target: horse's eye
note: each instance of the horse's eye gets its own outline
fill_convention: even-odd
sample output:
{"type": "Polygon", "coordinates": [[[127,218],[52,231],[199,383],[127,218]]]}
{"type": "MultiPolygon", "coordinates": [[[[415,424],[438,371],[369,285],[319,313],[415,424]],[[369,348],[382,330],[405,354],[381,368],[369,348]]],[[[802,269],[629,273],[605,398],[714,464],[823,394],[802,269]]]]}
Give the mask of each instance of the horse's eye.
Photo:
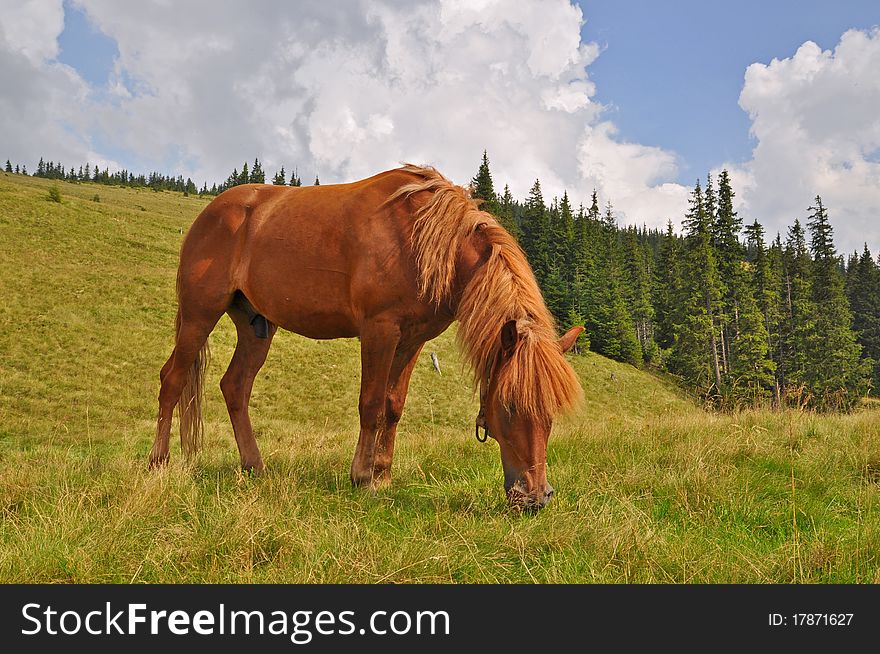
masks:
{"type": "Polygon", "coordinates": [[[478,223],[475,228],[475,232],[477,232],[481,230],[482,228],[486,226],[486,223],[478,223]]]}

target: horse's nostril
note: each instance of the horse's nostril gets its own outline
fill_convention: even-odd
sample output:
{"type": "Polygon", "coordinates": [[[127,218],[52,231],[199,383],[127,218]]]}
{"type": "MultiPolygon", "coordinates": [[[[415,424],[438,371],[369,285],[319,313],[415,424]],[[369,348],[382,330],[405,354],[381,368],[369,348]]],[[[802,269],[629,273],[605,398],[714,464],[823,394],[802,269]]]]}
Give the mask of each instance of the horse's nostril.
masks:
{"type": "Polygon", "coordinates": [[[554,493],[554,488],[548,483],[547,483],[545,492],[545,496],[548,500],[554,493]]]}

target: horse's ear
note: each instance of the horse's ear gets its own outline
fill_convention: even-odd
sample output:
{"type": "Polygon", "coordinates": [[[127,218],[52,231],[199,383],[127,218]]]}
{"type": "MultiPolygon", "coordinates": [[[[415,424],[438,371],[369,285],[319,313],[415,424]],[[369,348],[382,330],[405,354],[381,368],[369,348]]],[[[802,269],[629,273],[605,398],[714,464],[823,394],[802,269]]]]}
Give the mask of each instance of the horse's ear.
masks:
{"type": "Polygon", "coordinates": [[[501,350],[504,357],[509,358],[512,356],[519,339],[519,334],[516,320],[510,320],[504,324],[501,330],[501,350]]]}
{"type": "Polygon", "coordinates": [[[560,349],[563,353],[568,352],[574,345],[578,337],[585,329],[583,326],[575,326],[569,330],[560,338],[558,342],[560,349]]]}

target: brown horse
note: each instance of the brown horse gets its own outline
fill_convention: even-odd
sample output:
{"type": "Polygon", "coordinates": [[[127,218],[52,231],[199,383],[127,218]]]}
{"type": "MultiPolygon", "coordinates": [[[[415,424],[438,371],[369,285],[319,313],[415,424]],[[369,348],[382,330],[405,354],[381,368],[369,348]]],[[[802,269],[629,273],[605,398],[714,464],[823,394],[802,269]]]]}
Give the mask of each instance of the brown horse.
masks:
{"type": "Polygon", "coordinates": [[[554,492],[546,478],[546,447],[554,416],[578,402],[582,389],[563,355],[584,328],[576,326],[558,340],[554,325],[524,254],[513,238],[462,189],[433,169],[408,165],[354,183],[296,188],[267,185],[241,185],[222,193],[200,213],[182,243],[177,281],[176,346],[161,372],[157,431],[149,462],[154,466],[167,462],[173,409],[179,406],[182,450],[196,452],[202,436],[201,402],[208,336],[225,312],[237,328],[238,343],[221,383],[244,470],[264,469],[247,410],[251,390],[278,327],[315,339],[359,337],[361,344],[360,434],[350,473],[353,484],[375,487],[389,482],[396,434],[412,372],[423,345],[459,320],[458,340],[473,368],[482,404],[476,424],[488,430],[500,445],[507,498],[513,507],[540,509],[554,492]]]}

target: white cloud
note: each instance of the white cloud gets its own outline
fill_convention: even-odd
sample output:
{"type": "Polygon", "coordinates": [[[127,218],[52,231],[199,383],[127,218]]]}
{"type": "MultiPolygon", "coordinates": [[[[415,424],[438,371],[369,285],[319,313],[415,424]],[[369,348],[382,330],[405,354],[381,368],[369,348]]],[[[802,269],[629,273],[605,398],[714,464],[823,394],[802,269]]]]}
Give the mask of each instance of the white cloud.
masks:
{"type": "Polygon", "coordinates": [[[0,0],[0,40],[9,51],[17,52],[33,63],[37,64],[55,57],[58,51],[57,37],[63,30],[64,13],[61,0],[0,0]]]}
{"type": "Polygon", "coordinates": [[[461,184],[474,175],[483,148],[488,149],[497,186],[508,183],[515,196],[523,199],[536,178],[541,179],[546,199],[567,190],[574,201],[587,200],[594,187],[630,219],[657,225],[681,215],[687,190],[675,184],[676,160],[671,152],[618,140],[613,124],[604,121],[587,69],[600,53],[596,44],[581,42],[582,10],[566,1],[441,0],[325,3],[297,3],[275,0],[250,6],[240,3],[189,2],[170,5],[166,2],[119,3],[112,0],[75,0],[97,28],[116,41],[119,56],[106,89],[90,89],[73,70],[56,62],[61,3],[35,3],[3,20],[8,32],[21,32],[21,39],[3,42],[3,48],[20,59],[13,88],[32,80],[32,96],[43,108],[32,115],[20,100],[10,107],[8,122],[0,122],[0,141],[7,143],[12,129],[28,136],[12,152],[17,157],[62,157],[77,163],[102,155],[134,170],[160,170],[192,176],[196,181],[224,179],[234,166],[259,155],[269,174],[282,165],[290,172],[295,165],[306,182],[319,173],[323,183],[358,179],[407,161],[430,163],[461,184]],[[52,139],[36,138],[41,131],[52,139]]]}
{"type": "Polygon", "coordinates": [[[757,218],[773,237],[778,230],[784,237],[786,228],[798,217],[803,222],[817,193],[828,208],[839,249],[844,252],[860,249],[865,240],[873,250],[880,240],[880,108],[880,28],[870,31],[850,30],[843,34],[835,49],[823,51],[813,42],[805,42],[791,58],[749,65],[740,99],[740,106],[748,112],[752,121],[751,133],[757,142],[751,160],[742,166],[731,166],[735,188],[739,189],[740,211],[751,220],[757,218]]]}
{"type": "Polygon", "coordinates": [[[63,12],[61,0],[54,2],[0,0],[0,119],[0,139],[5,151],[0,154],[16,164],[33,165],[33,159],[50,152],[53,159],[68,166],[80,164],[91,151],[82,120],[82,109],[87,103],[88,87],[72,69],[54,61],[58,51],[57,39],[63,28],[63,12]]]}

